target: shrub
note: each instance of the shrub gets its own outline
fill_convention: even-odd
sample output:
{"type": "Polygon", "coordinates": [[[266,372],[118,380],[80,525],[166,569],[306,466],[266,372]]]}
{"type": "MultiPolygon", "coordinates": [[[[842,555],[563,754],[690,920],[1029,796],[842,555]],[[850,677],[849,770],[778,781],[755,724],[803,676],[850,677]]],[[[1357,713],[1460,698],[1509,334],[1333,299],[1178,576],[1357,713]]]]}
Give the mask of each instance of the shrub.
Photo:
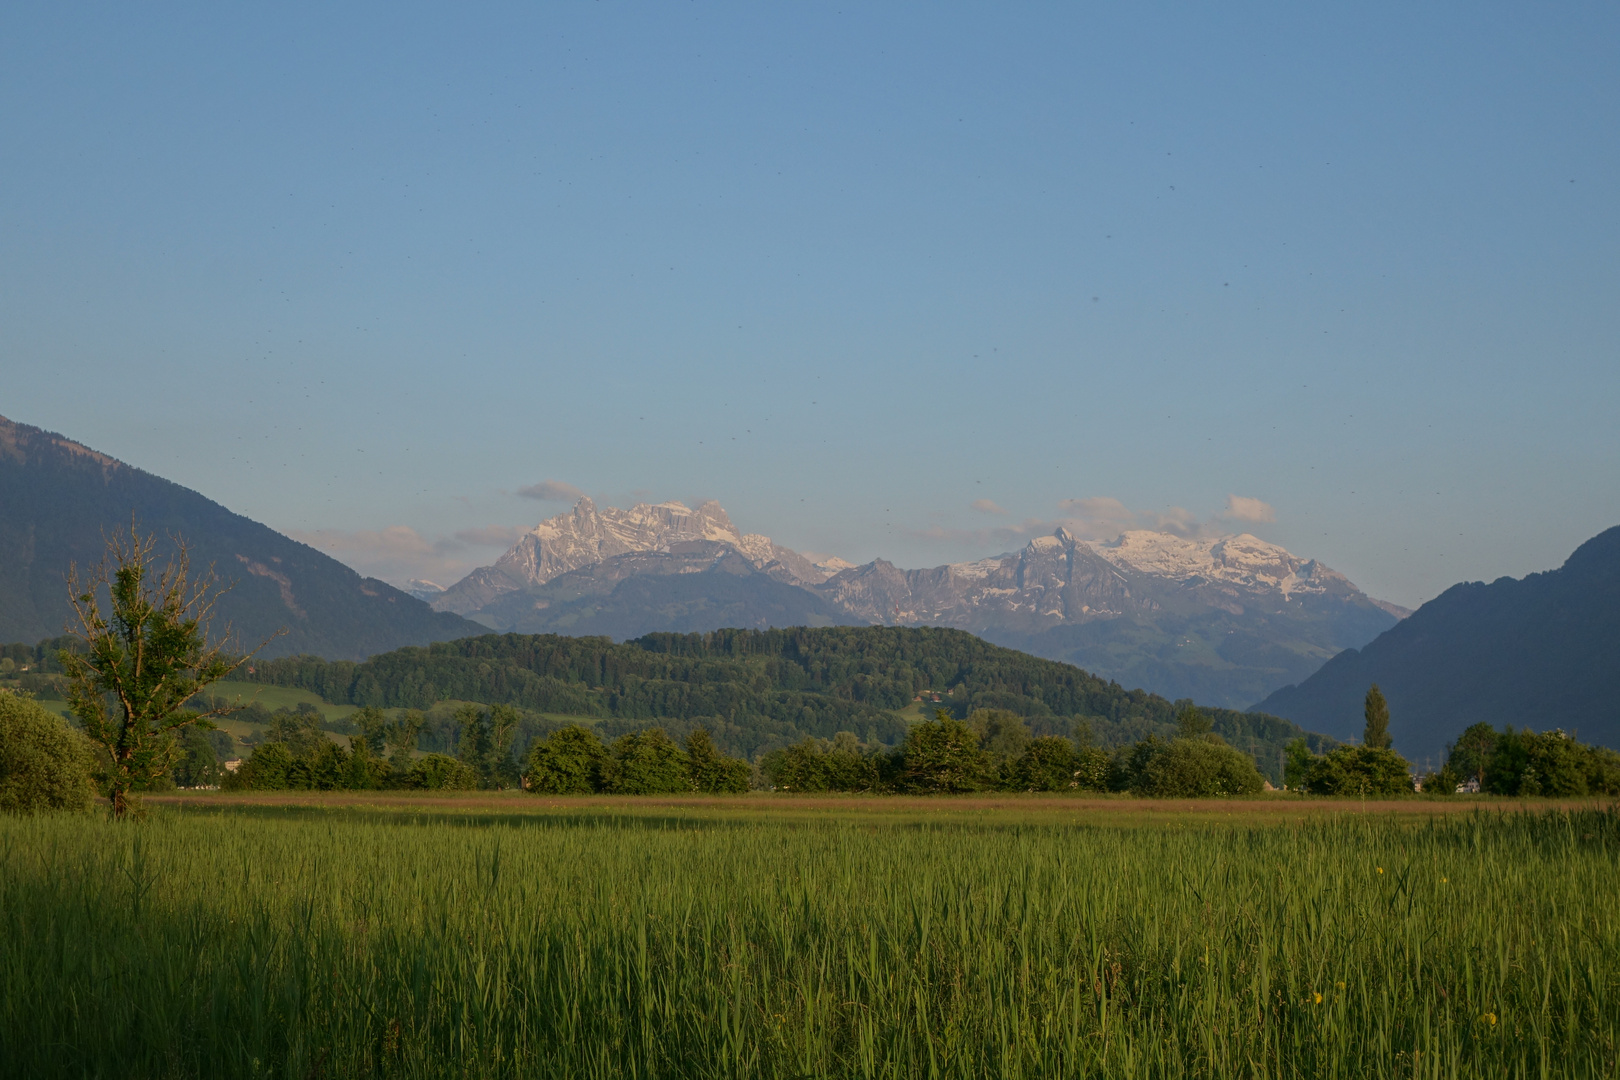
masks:
{"type": "Polygon", "coordinates": [[[1590,794],[1610,794],[1620,790],[1620,756],[1609,750],[1582,744],[1558,729],[1537,733],[1528,729],[1516,731],[1510,726],[1496,737],[1483,766],[1483,790],[1496,794],[1515,796],[1578,796],[1590,794]]]}
{"type": "Polygon", "coordinates": [[[405,782],[407,787],[429,790],[473,790],[478,788],[480,781],[477,771],[465,763],[447,755],[431,753],[414,762],[406,773],[405,782]]]}
{"type": "Polygon", "coordinates": [[[1456,794],[1459,786],[1466,782],[1466,777],[1459,773],[1448,763],[1436,771],[1425,774],[1421,781],[1421,792],[1426,795],[1452,796],[1456,794]]]}
{"type": "Polygon", "coordinates": [[[602,782],[602,767],[607,752],[595,733],[579,725],[569,725],[532,744],[528,755],[525,773],[529,790],[544,794],[586,794],[599,790],[602,782]]]}
{"type": "Polygon", "coordinates": [[[652,728],[624,735],[615,741],[603,770],[604,790],[618,794],[670,794],[690,791],[687,756],[668,736],[662,728],[652,728]]]}
{"type": "Polygon", "coordinates": [[[905,741],[901,784],[905,789],[918,792],[963,792],[983,790],[989,784],[989,758],[979,747],[978,737],[971,728],[942,709],[937,711],[935,720],[914,725],[905,741]]]}
{"type": "Polygon", "coordinates": [[[709,793],[736,793],[748,791],[752,770],[746,761],[721,755],[715,748],[706,729],[696,728],[688,735],[686,747],[689,781],[693,790],[709,793]]]}
{"type": "Polygon", "coordinates": [[[172,769],[171,775],[174,783],[180,787],[211,787],[219,784],[221,771],[214,742],[209,736],[213,733],[194,724],[183,729],[180,739],[180,758],[172,769]]]}
{"type": "Polygon", "coordinates": [[[1107,787],[1109,760],[1106,754],[1092,747],[1077,749],[1070,740],[1056,736],[1041,736],[1031,740],[1021,756],[1010,766],[1005,783],[1011,790],[1038,791],[1100,790],[1107,787]]]}
{"type": "Polygon", "coordinates": [[[881,785],[880,767],[884,761],[866,750],[852,733],[839,731],[831,742],[808,737],[797,744],[767,753],[760,763],[761,771],[771,785],[785,791],[806,792],[829,791],[873,791],[881,785]]]}
{"type": "Polygon", "coordinates": [[[1340,746],[1311,764],[1303,789],[1314,794],[1364,796],[1380,796],[1411,793],[1413,789],[1408,762],[1392,749],[1363,746],[1340,746]]]}
{"type": "Polygon", "coordinates": [[[280,790],[288,787],[288,773],[295,761],[291,751],[285,743],[271,742],[256,746],[250,756],[236,772],[227,776],[223,786],[229,789],[249,788],[263,790],[280,790]]]}
{"type": "Polygon", "coordinates": [[[1139,765],[1133,789],[1137,794],[1152,797],[1225,797],[1254,794],[1263,789],[1264,781],[1251,758],[1223,742],[1202,738],[1178,738],[1165,743],[1158,743],[1139,765]]]}
{"type": "Polygon", "coordinates": [[[34,701],[5,692],[0,692],[0,812],[29,813],[44,810],[84,810],[91,798],[90,747],[85,738],[34,701]]]}

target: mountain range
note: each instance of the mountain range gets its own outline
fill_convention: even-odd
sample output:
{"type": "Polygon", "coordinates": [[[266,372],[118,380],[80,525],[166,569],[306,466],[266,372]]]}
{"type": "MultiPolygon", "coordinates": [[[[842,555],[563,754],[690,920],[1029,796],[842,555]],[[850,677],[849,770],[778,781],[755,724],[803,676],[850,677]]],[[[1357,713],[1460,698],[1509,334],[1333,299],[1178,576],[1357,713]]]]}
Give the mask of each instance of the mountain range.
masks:
{"type": "Polygon", "coordinates": [[[1395,746],[1415,761],[1441,762],[1447,742],[1472,723],[1566,729],[1585,741],[1620,748],[1620,527],[1614,527],[1580,545],[1559,569],[1526,576],[1454,585],[1364,647],[1342,652],[1305,680],[1272,693],[1256,707],[1343,740],[1361,733],[1363,694],[1376,682],[1388,701],[1395,746]]]}
{"type": "Polygon", "coordinates": [[[269,657],[306,653],[358,660],[375,653],[487,632],[454,614],[435,612],[427,604],[379,580],[363,577],[323,553],[231,511],[196,492],[126,464],[65,437],[0,417],[0,641],[34,641],[62,634],[72,614],[65,576],[72,563],[84,567],[101,562],[105,549],[104,536],[129,525],[133,514],[142,533],[185,539],[195,571],[213,567],[222,579],[235,582],[218,607],[221,620],[231,625],[237,643],[249,647],[270,638],[262,654],[269,657]]]}
{"type": "Polygon", "coordinates": [[[875,624],[954,627],[1046,658],[1069,662],[1125,684],[1238,709],[1310,673],[1340,650],[1361,646],[1405,616],[1406,610],[1369,598],[1339,573],[1247,534],[1198,539],[1133,530],[1106,544],[1082,540],[1062,529],[1030,541],[1022,550],[983,560],[908,571],[880,559],[858,567],[838,559],[815,561],[757,534],[743,534],[712,500],[692,509],[678,503],[600,509],[588,498],[527,532],[498,560],[429,599],[437,610],[463,615],[495,629],[523,633],[602,633],[622,640],[657,631],[798,625],[875,624]]]}

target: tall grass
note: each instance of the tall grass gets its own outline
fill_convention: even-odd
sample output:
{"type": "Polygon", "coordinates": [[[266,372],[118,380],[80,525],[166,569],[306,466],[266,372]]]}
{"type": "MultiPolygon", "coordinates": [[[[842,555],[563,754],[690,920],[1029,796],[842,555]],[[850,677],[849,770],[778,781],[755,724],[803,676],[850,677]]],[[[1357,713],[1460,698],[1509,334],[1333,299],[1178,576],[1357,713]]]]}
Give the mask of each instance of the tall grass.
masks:
{"type": "Polygon", "coordinates": [[[509,818],[475,824],[400,812],[174,812],[134,825],[67,816],[0,820],[0,1070],[9,1076],[1129,1077],[1614,1076],[1620,1024],[1620,816],[1611,811],[1476,816],[1418,824],[1350,817],[1294,827],[1117,828],[688,821],[642,817],[509,818]]]}

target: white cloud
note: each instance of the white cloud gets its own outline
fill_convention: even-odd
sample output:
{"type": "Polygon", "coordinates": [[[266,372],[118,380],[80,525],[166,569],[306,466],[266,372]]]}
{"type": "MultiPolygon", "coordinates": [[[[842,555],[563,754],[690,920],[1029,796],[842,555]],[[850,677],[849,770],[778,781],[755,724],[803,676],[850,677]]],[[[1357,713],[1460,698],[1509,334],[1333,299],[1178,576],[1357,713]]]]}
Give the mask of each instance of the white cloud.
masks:
{"type": "Polygon", "coordinates": [[[907,535],[939,544],[982,551],[993,549],[998,552],[1021,547],[1033,536],[1049,534],[1056,527],[1053,522],[1031,518],[1021,523],[990,528],[969,529],[953,528],[937,525],[924,529],[907,530],[907,535]]]}
{"type": "Polygon", "coordinates": [[[478,564],[469,558],[466,540],[454,537],[428,538],[406,525],[396,525],[377,530],[345,530],[327,529],[289,533],[292,537],[337,559],[363,575],[400,585],[411,579],[428,579],[444,583],[457,581],[478,564]]]}
{"type": "Polygon", "coordinates": [[[509,548],[529,530],[522,526],[491,525],[483,527],[458,531],[454,535],[457,540],[471,546],[509,548]]]}
{"type": "Polygon", "coordinates": [[[517,489],[517,495],[543,501],[575,501],[584,494],[580,489],[568,483],[554,480],[546,480],[517,489]]]}
{"type": "Polygon", "coordinates": [[[1275,508],[1258,498],[1229,495],[1225,507],[1220,516],[1231,520],[1255,523],[1271,523],[1276,521],[1275,508]]]}
{"type": "Polygon", "coordinates": [[[1184,508],[1172,506],[1159,511],[1142,511],[1130,509],[1120,500],[1110,497],[1090,497],[1062,500],[1059,504],[1060,517],[1058,522],[1079,538],[1094,540],[1111,540],[1127,530],[1144,530],[1165,532],[1181,536],[1195,536],[1208,531],[1208,525],[1200,522],[1194,513],[1184,508]]]}
{"type": "MultiPolygon", "coordinates": [[[[1220,512],[1206,519],[1183,507],[1173,506],[1155,510],[1133,509],[1117,498],[1102,496],[1066,499],[1058,503],[1058,516],[1053,519],[1028,518],[1019,523],[987,528],[953,528],[942,525],[908,532],[911,537],[963,554],[970,552],[987,553],[1017,549],[1036,536],[1049,535],[1061,526],[1081,540],[1110,541],[1127,531],[1142,530],[1167,533],[1188,538],[1211,538],[1231,533],[1233,523],[1267,523],[1275,521],[1275,510],[1262,500],[1232,495],[1220,512]]],[[[996,503],[981,499],[972,504],[972,509],[987,514],[1006,514],[996,503]]]]}

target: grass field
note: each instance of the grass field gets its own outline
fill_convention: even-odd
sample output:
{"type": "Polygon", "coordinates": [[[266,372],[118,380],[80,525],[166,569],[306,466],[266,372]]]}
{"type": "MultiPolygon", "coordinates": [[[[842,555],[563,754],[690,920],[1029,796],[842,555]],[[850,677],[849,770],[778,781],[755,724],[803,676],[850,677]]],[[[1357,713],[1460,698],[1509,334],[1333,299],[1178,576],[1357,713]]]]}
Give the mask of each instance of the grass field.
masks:
{"type": "Polygon", "coordinates": [[[434,797],[281,795],[154,798],[146,821],[121,825],[99,818],[0,819],[0,1046],[9,1076],[633,1076],[638,1077],[1615,1076],[1620,1024],[1620,813],[1596,809],[1471,809],[1452,800],[1374,805],[1276,799],[1241,804],[1042,799],[546,799],[489,793],[434,797]]]}

